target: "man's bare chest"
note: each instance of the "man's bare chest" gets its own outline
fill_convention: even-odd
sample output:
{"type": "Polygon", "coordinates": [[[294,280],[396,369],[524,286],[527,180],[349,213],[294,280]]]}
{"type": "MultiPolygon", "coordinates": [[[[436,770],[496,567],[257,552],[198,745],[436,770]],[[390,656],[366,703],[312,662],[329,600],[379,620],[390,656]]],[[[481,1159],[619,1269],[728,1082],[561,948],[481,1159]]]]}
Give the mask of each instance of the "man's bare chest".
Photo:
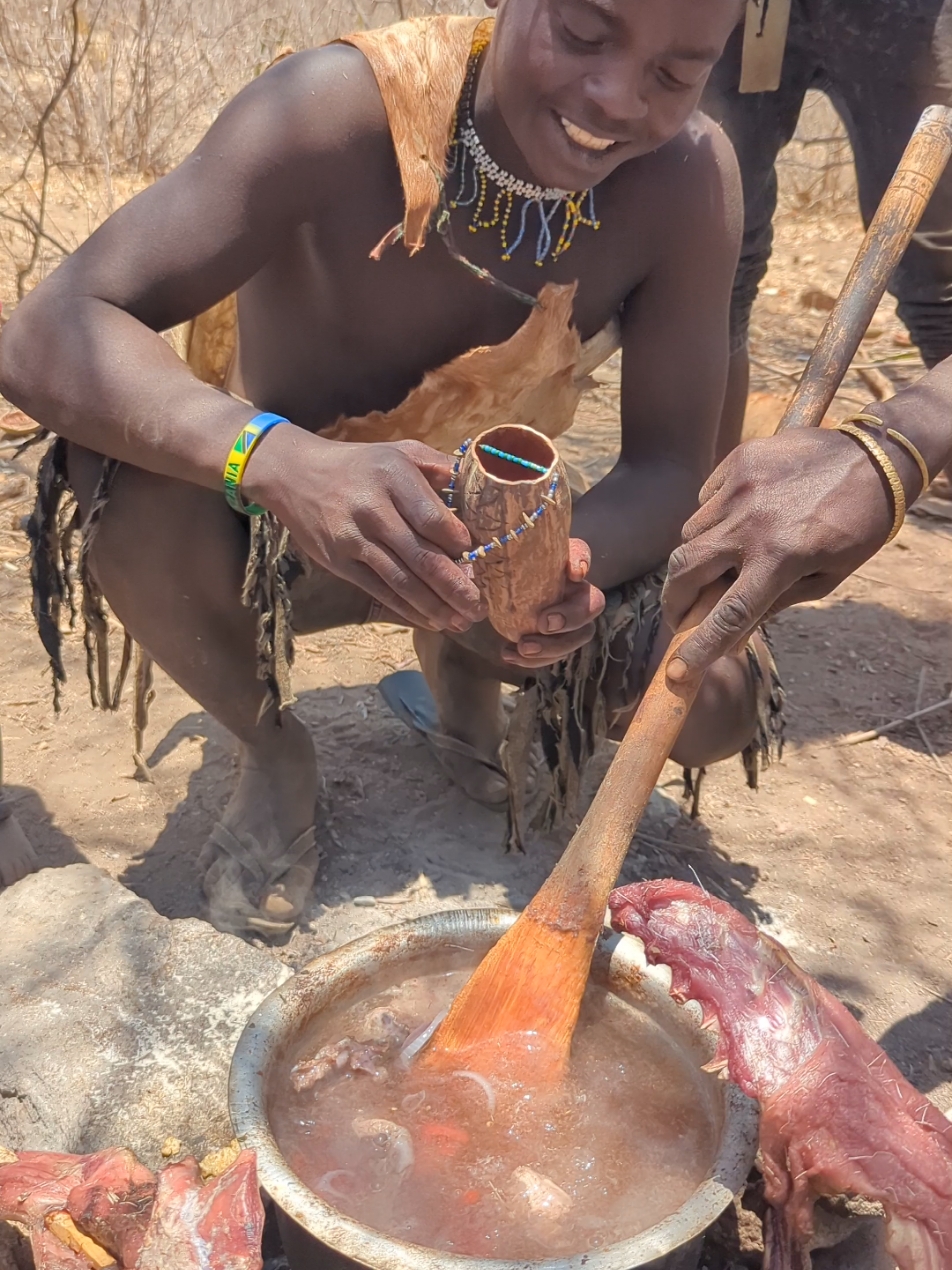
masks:
{"type": "MultiPolygon", "coordinates": [[[[239,298],[242,376],[249,396],[286,411],[306,426],[321,428],[338,418],[394,408],[431,371],[480,346],[497,345],[511,338],[529,317],[532,307],[486,280],[478,279],[452,255],[444,238],[432,231],[424,249],[412,258],[400,243],[389,248],[378,261],[370,258],[370,249],[400,218],[403,205],[396,179],[371,186],[343,200],[338,215],[323,213],[302,228],[244,289],[239,298]]],[[[453,214],[451,242],[457,252],[531,299],[548,282],[577,285],[572,318],[583,340],[601,330],[619,311],[647,266],[648,252],[633,251],[630,227],[610,222],[597,231],[580,227],[571,253],[537,268],[531,249],[509,262],[503,261],[498,236],[491,230],[468,233],[468,216],[461,210],[453,214]]]]}

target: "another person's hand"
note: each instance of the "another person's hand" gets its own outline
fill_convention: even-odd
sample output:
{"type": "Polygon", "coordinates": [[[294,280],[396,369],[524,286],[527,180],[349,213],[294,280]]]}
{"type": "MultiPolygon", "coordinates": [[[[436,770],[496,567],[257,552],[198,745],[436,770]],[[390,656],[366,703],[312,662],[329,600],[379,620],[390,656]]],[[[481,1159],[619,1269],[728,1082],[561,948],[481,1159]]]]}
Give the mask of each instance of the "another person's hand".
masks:
{"type": "Polygon", "coordinates": [[[246,499],[260,502],[278,515],[298,547],[312,560],[335,575],[353,583],[410,624],[426,629],[462,632],[485,616],[485,607],[469,572],[455,561],[471,546],[469,533],[438,495],[451,479],[452,460],[417,441],[358,444],[333,442],[282,424],[252,454],[243,484],[246,499]]]}
{"type": "Polygon", "coordinates": [[[595,634],[595,621],[604,609],[606,597],[586,580],[591,564],[591,551],[583,540],[572,538],[570,542],[569,560],[567,566],[567,584],[562,601],[541,613],[537,633],[527,634],[516,645],[506,644],[502,652],[502,660],[508,664],[532,670],[541,668],[563,659],[590,641],[595,634]]]}
{"type": "Polygon", "coordinates": [[[662,601],[667,622],[676,630],[704,587],[725,575],[733,581],[722,599],[682,646],[668,669],[672,682],[693,682],[717,659],[743,644],[764,617],[797,603],[824,597],[875,553],[886,541],[894,519],[889,488],[865,451],[849,436],[827,429],[798,429],[742,444],[719,465],[700,493],[700,508],[684,527],[682,545],[672,554],[662,601]]]}

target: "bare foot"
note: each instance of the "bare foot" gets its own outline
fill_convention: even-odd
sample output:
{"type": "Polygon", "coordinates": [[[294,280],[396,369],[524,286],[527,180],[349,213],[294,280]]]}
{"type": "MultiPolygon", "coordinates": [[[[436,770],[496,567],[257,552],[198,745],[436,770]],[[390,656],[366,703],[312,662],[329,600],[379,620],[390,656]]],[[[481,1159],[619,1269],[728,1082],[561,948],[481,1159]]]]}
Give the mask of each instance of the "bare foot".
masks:
{"type": "Polygon", "coordinates": [[[40,869],[40,862],[18,821],[15,816],[10,815],[0,822],[0,887],[10,886],[29,874],[40,869]]]}
{"type": "MultiPolygon", "coordinates": [[[[506,734],[506,717],[502,705],[500,678],[494,675],[486,662],[442,634],[416,630],[414,634],[414,644],[424,676],[436,703],[442,729],[446,734],[468,745],[491,763],[498,763],[499,750],[506,734]]],[[[496,808],[508,802],[508,781],[476,758],[445,751],[440,754],[441,765],[466,794],[479,802],[496,808]]]]}
{"type": "Polygon", "coordinates": [[[281,726],[269,729],[265,746],[240,746],[239,781],[220,822],[203,852],[202,862],[207,868],[203,887],[209,902],[209,918],[217,928],[236,932],[249,928],[279,934],[296,924],[311,889],[321,857],[313,831],[320,784],[312,741],[306,727],[289,711],[283,712],[281,726]]]}

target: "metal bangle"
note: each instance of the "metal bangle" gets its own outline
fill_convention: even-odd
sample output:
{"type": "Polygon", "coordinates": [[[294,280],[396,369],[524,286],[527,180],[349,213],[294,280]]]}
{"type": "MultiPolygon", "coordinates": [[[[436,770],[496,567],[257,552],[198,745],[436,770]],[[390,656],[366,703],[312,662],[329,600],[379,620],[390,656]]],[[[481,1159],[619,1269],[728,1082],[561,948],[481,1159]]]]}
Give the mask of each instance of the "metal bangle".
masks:
{"type": "Polygon", "coordinates": [[[884,421],[866,411],[847,418],[844,423],[866,423],[883,431],[885,435],[902,447],[914,460],[919,470],[922,481],[922,486],[920,494],[925,492],[931,482],[931,476],[927,465],[921,453],[914,443],[894,428],[887,427],[884,421]]]}
{"type": "Polygon", "coordinates": [[[894,464],[880,444],[861,429],[849,421],[834,425],[833,429],[849,435],[865,448],[875,463],[879,466],[889,485],[893,497],[894,513],[894,520],[892,528],[884,546],[895,538],[903,524],[906,512],[906,502],[904,488],[894,464]]]}

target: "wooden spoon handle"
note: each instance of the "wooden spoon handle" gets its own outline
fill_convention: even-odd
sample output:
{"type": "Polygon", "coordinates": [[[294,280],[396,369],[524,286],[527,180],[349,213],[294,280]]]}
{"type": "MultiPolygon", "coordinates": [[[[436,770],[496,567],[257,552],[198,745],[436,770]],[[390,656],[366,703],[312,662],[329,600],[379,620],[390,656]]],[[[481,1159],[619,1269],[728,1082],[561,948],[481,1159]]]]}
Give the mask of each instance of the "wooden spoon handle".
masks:
{"type": "Polygon", "coordinates": [[[933,105],[925,110],[872,222],[795,393],[777,429],[819,426],[829,407],[886,290],[890,278],[908,246],[952,153],[952,109],[933,105]]]}

